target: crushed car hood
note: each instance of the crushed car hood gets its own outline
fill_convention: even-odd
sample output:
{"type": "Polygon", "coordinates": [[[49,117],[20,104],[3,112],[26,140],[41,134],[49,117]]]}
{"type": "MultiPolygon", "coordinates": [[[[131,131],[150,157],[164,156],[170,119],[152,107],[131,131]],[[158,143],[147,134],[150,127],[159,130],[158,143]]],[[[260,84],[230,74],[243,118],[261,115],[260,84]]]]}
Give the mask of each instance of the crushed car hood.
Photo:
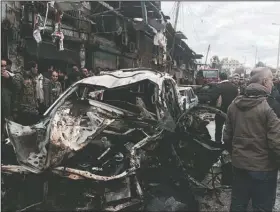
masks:
{"type": "Polygon", "coordinates": [[[93,100],[89,100],[89,104],[65,102],[51,117],[47,117],[37,124],[30,126],[24,126],[8,120],[6,126],[9,138],[14,148],[19,164],[23,166],[26,169],[34,173],[39,173],[49,168],[57,166],[65,159],[74,156],[76,152],[82,149],[106,128],[113,123],[116,119],[126,115],[123,111],[113,106],[98,102],[93,100]]]}
{"type": "Polygon", "coordinates": [[[102,86],[108,88],[114,88],[139,82],[139,81],[148,80],[158,85],[159,87],[159,92],[161,92],[162,84],[163,80],[168,78],[173,80],[173,78],[169,75],[165,73],[157,72],[146,69],[141,70],[137,71],[130,71],[133,69],[122,69],[124,70],[120,70],[109,73],[107,73],[103,75],[86,78],[82,80],[81,79],[81,83],[88,84],[90,84],[102,86]],[[158,76],[165,76],[165,78],[161,77],[158,76]]]}

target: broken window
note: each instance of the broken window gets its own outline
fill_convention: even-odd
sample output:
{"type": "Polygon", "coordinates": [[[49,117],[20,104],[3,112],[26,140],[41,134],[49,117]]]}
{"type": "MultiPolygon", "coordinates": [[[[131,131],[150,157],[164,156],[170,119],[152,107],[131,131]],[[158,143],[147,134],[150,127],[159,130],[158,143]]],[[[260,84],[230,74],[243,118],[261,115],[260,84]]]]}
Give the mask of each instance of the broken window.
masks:
{"type": "MultiPolygon", "coordinates": [[[[139,82],[111,89],[99,86],[86,84],[79,84],[77,85],[65,95],[64,100],[62,99],[56,104],[62,105],[63,103],[76,101],[79,100],[93,100],[105,103],[134,113],[142,113],[144,109],[154,117],[156,116],[156,106],[155,102],[157,98],[158,93],[157,85],[148,80],[144,80],[139,82]]],[[[54,107],[60,107],[58,106],[51,106],[54,107]]]]}

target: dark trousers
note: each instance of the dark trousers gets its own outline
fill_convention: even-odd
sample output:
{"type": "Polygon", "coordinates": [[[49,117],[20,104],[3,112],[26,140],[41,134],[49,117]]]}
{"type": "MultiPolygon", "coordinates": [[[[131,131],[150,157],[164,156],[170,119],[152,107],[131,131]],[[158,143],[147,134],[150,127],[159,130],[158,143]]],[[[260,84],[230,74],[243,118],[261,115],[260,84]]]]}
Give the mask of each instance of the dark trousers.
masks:
{"type": "Polygon", "coordinates": [[[222,138],[222,133],[223,127],[225,120],[223,117],[217,114],[215,117],[215,141],[220,143],[222,138]]]}
{"type": "Polygon", "coordinates": [[[230,211],[246,211],[249,201],[252,200],[253,211],[272,211],[275,202],[276,196],[277,180],[277,176],[278,170],[272,171],[249,171],[233,167],[233,180],[232,187],[231,206],[230,211]]]}

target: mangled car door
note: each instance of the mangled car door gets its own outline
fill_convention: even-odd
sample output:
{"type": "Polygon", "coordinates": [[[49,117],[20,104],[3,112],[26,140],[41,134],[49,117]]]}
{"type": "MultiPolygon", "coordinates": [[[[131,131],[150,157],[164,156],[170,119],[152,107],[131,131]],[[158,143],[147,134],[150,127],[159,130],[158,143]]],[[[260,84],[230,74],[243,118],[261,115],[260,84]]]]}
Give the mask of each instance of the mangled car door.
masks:
{"type": "Polygon", "coordinates": [[[23,126],[14,122],[10,121],[7,122],[7,130],[10,140],[14,147],[18,162],[28,170],[35,173],[39,173],[50,167],[58,165],[62,160],[72,156],[75,152],[85,147],[90,141],[115,120],[107,115],[113,112],[96,106],[92,106],[87,100],[73,100],[71,101],[67,101],[57,108],[56,111],[36,125],[28,126],[23,126]]]}
{"type": "Polygon", "coordinates": [[[175,132],[174,131],[176,127],[176,121],[180,115],[181,114],[181,110],[178,101],[178,95],[175,87],[175,83],[170,79],[165,79],[163,82],[162,86],[162,91],[160,95],[160,103],[163,105],[162,110],[164,114],[162,119],[160,121],[163,128],[169,131],[175,132]]]}

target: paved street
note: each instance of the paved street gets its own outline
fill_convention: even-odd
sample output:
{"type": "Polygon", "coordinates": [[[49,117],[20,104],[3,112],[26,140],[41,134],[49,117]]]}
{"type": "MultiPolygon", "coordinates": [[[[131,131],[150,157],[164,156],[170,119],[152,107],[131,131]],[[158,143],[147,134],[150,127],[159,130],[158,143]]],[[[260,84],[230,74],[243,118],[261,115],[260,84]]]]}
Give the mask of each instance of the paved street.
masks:
{"type": "MultiPolygon", "coordinates": [[[[203,197],[198,197],[199,202],[201,211],[227,211],[229,210],[231,194],[231,190],[229,189],[224,189],[226,190],[221,190],[221,191],[218,195],[219,199],[223,205],[219,204],[215,195],[214,194],[214,193],[206,195],[203,197]]],[[[276,201],[274,210],[275,212],[280,211],[280,174],[278,174],[278,184],[276,201]]]]}

